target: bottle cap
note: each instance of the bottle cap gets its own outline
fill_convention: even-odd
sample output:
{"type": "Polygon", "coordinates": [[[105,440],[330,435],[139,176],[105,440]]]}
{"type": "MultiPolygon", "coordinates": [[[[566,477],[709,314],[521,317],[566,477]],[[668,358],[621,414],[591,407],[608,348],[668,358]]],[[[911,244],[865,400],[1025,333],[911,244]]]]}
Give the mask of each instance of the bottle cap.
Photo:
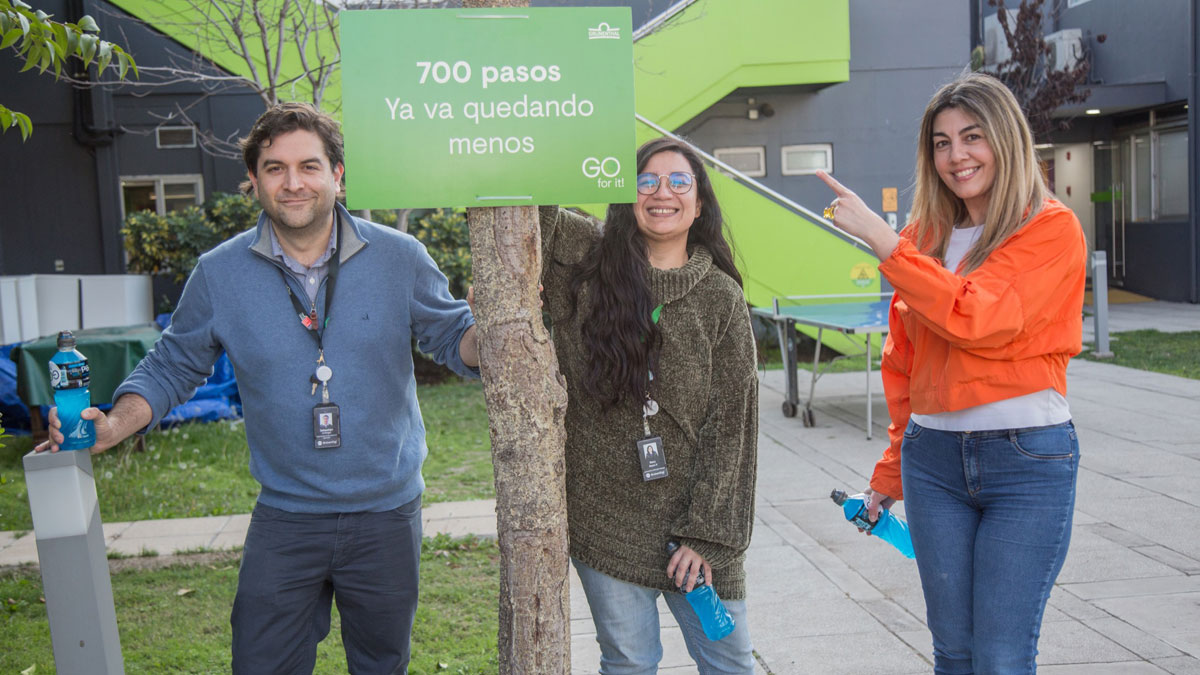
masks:
{"type": "Polygon", "coordinates": [[[58,333],[57,340],[57,348],[61,351],[68,351],[73,350],[76,346],[76,340],[71,331],[66,330],[58,333]]]}
{"type": "Polygon", "coordinates": [[[838,505],[843,505],[847,498],[847,495],[845,491],[837,489],[834,489],[831,493],[830,498],[838,505]]]}

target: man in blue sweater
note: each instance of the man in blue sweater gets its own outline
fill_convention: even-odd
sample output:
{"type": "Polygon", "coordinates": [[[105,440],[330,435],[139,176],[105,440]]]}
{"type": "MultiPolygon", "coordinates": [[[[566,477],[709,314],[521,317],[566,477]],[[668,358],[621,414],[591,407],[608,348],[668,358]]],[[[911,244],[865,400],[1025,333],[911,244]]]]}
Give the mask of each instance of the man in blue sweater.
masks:
{"type": "MultiPolygon", "coordinates": [[[[336,201],[344,171],[342,137],[335,121],[307,104],[287,103],[273,107],[258,119],[242,146],[250,182],[263,208],[256,228],[232,238],[201,257],[188,280],[172,321],[152,350],[117,390],[108,415],[90,407],[82,416],[95,422],[97,441],[91,452],[102,452],[132,434],[154,428],[167,411],[190,398],[224,349],[234,366],[243,404],[251,473],[262,486],[247,535],[232,616],[234,673],[299,673],[313,670],[317,644],[329,633],[331,602],[337,599],[349,668],[352,673],[405,673],[408,667],[410,634],[416,607],[421,533],[422,463],[426,455],[425,433],[415,392],[411,342],[461,375],[477,375],[478,353],[473,319],[467,303],[451,298],[446,281],[421,243],[409,235],[354,217],[336,201]]],[[[37,449],[57,450],[63,439],[54,410],[50,412],[50,440],[37,449]]]]}

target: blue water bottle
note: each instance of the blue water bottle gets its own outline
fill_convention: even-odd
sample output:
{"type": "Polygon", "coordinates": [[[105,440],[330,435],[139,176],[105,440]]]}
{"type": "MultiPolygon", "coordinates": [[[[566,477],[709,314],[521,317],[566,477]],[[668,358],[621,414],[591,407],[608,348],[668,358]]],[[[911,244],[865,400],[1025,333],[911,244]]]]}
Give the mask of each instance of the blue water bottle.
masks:
{"type": "MultiPolygon", "coordinates": [[[[681,587],[677,587],[680,593],[684,594],[700,622],[705,636],[712,641],[718,641],[732,633],[735,627],[735,622],[711,585],[707,584],[701,571],[691,592],[684,592],[681,587]]],[[[670,540],[667,544],[667,553],[672,556],[679,547],[679,543],[670,540]]]]}
{"type": "Polygon", "coordinates": [[[886,509],[881,509],[878,519],[874,522],[870,521],[865,495],[860,493],[849,497],[844,491],[835,489],[831,494],[831,499],[843,508],[845,518],[856,526],[889,543],[907,558],[915,558],[907,523],[886,509]]]}
{"type": "Polygon", "coordinates": [[[57,338],[58,351],[49,363],[50,377],[64,441],[59,447],[63,450],[85,450],[95,445],[95,431],[93,421],[82,419],[81,412],[91,405],[90,396],[90,368],[86,357],[75,349],[76,341],[71,331],[61,331],[57,338]]]}

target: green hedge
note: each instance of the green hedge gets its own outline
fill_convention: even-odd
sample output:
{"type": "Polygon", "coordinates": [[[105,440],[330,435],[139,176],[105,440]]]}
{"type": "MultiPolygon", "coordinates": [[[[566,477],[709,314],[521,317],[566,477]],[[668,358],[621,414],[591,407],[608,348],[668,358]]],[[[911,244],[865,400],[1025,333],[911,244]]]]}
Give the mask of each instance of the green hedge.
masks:
{"type": "Polygon", "coordinates": [[[128,259],[127,268],[129,272],[168,276],[176,283],[184,281],[195,266],[199,256],[227,239],[254,226],[260,209],[258,202],[247,195],[216,193],[202,207],[192,206],[163,215],[147,211],[139,211],[128,215],[121,230],[128,259]]]}

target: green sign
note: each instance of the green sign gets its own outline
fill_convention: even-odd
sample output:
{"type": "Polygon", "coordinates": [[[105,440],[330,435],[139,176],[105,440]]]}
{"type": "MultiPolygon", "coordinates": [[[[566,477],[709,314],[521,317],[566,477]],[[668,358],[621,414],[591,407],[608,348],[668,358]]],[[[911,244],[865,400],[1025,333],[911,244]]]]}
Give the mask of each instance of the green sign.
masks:
{"type": "Polygon", "coordinates": [[[349,208],[398,208],[635,202],[635,146],[631,14],[629,8],[588,8],[459,9],[346,11],[340,14],[347,199],[349,208]]]}

